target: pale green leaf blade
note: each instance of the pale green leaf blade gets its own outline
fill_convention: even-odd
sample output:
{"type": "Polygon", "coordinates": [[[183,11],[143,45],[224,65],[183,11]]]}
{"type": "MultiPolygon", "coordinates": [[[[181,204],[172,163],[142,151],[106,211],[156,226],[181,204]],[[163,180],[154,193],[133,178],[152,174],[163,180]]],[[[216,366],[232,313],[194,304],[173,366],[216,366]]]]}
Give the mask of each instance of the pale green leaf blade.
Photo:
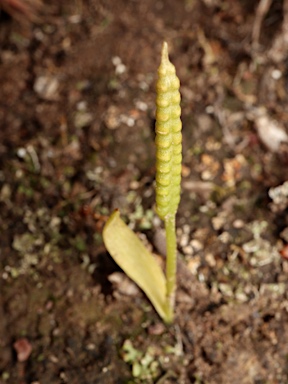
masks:
{"type": "Polygon", "coordinates": [[[165,320],[166,316],[166,300],[166,283],[164,274],[156,260],[139,239],[136,235],[123,221],[120,217],[119,211],[115,211],[110,217],[105,225],[103,232],[103,237],[106,248],[115,261],[123,270],[145,293],[152,303],[159,315],[165,320]]]}

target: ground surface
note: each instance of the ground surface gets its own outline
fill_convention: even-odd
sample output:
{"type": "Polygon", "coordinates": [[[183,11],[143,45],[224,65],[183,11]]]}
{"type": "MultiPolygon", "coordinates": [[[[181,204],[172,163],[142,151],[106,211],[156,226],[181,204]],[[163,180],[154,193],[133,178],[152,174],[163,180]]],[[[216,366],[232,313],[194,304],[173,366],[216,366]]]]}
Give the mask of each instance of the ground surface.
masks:
{"type": "Polygon", "coordinates": [[[131,383],[288,384],[288,300],[287,295],[288,253],[287,186],[281,187],[288,178],[287,133],[287,37],[285,33],[286,2],[274,1],[262,18],[257,8],[258,1],[226,0],[146,1],[88,1],[59,2],[54,0],[24,14],[10,7],[1,13],[0,36],[0,165],[0,288],[0,383],[54,384],[131,383]],[[103,224],[115,207],[119,208],[124,218],[155,252],[161,255],[163,247],[161,224],[154,211],[154,128],[156,71],[159,64],[161,45],[164,39],[169,42],[170,54],[181,81],[183,133],[183,192],[177,220],[179,252],[178,285],[175,323],[169,327],[164,326],[145,297],[121,272],[106,252],[101,239],[103,224]]]}

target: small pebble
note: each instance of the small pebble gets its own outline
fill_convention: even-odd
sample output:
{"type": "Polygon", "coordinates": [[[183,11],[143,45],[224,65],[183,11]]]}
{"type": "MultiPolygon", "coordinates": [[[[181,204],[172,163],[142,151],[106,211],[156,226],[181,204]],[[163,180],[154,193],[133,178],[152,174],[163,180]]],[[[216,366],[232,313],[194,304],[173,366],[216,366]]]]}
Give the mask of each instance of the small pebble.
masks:
{"type": "Polygon", "coordinates": [[[182,248],[186,246],[187,246],[187,245],[189,241],[189,236],[187,234],[183,234],[180,239],[180,242],[179,243],[182,248]]]}
{"type": "Polygon", "coordinates": [[[96,347],[94,343],[90,343],[86,345],[86,349],[90,351],[92,351],[96,349],[96,347]]]}
{"type": "Polygon", "coordinates": [[[27,152],[25,148],[19,148],[17,151],[17,155],[19,158],[23,158],[25,157],[27,152]]]}
{"type": "Polygon", "coordinates": [[[58,357],[52,354],[52,355],[49,356],[49,360],[53,363],[57,364],[59,361],[58,357]]]}
{"type": "Polygon", "coordinates": [[[237,219],[232,223],[234,224],[232,224],[235,229],[239,229],[244,227],[245,224],[243,220],[239,219],[237,219]]]}
{"type": "Polygon", "coordinates": [[[197,274],[198,269],[200,266],[201,262],[200,257],[196,256],[189,260],[188,265],[187,263],[187,267],[192,274],[195,275],[197,274]]]}
{"type": "Polygon", "coordinates": [[[59,97],[57,92],[59,87],[59,82],[56,77],[48,76],[40,76],[36,78],[34,85],[34,91],[41,97],[46,100],[55,100],[59,97]]]}
{"type": "Polygon", "coordinates": [[[112,58],[112,62],[115,67],[115,73],[119,75],[125,73],[126,69],[126,67],[122,62],[121,58],[117,56],[116,56],[112,58]]]}
{"type": "Polygon", "coordinates": [[[228,244],[231,239],[231,235],[226,231],[224,232],[221,234],[220,234],[218,238],[222,243],[227,244],[228,244]]]}
{"type": "Polygon", "coordinates": [[[187,177],[189,176],[191,172],[191,168],[182,164],[182,166],[181,173],[183,177],[187,177]]]}
{"type": "Polygon", "coordinates": [[[195,239],[191,240],[189,244],[192,246],[195,251],[199,251],[203,249],[203,245],[199,240],[195,239]]]}
{"type": "Polygon", "coordinates": [[[182,230],[183,228],[183,232],[186,234],[189,234],[190,232],[190,226],[188,224],[184,224],[186,225],[183,225],[182,230]]]}
{"type": "Polygon", "coordinates": [[[27,338],[19,338],[13,345],[13,346],[17,354],[17,358],[18,362],[23,362],[27,361],[32,351],[32,346],[30,342],[29,342],[27,338]]]}
{"type": "Polygon", "coordinates": [[[214,112],[214,107],[212,105],[208,105],[205,110],[207,114],[213,114],[214,112]]]}
{"type": "Polygon", "coordinates": [[[191,247],[193,246],[188,245],[184,247],[183,246],[182,250],[185,256],[186,255],[192,256],[194,252],[193,248],[191,247]]]}
{"type": "Polygon", "coordinates": [[[224,283],[220,283],[218,286],[219,289],[222,294],[229,297],[233,297],[233,292],[232,287],[228,284],[224,283]]]}
{"type": "Polygon", "coordinates": [[[246,294],[242,291],[241,292],[237,292],[235,293],[235,297],[237,300],[238,301],[243,303],[248,301],[248,298],[246,294]]]}
{"type": "Polygon", "coordinates": [[[205,255],[205,259],[207,263],[210,267],[215,267],[216,265],[216,261],[214,255],[212,253],[208,253],[205,255]]]}
{"type": "Polygon", "coordinates": [[[226,221],[226,218],[225,217],[217,216],[213,218],[212,218],[211,222],[212,222],[213,229],[216,231],[220,230],[224,225],[226,221]]]}
{"type": "Polygon", "coordinates": [[[211,180],[215,177],[214,176],[210,170],[204,170],[201,174],[201,179],[204,180],[211,180]]]}
{"type": "Polygon", "coordinates": [[[166,330],[166,328],[164,324],[161,322],[154,324],[150,326],[149,325],[148,331],[150,335],[162,335],[166,330]]]}
{"type": "Polygon", "coordinates": [[[148,105],[144,102],[139,100],[138,99],[135,103],[136,108],[139,110],[144,112],[147,111],[148,107],[148,105]]]}
{"type": "Polygon", "coordinates": [[[81,101],[79,101],[76,106],[77,110],[80,111],[86,111],[87,109],[87,102],[83,100],[81,101]]]}
{"type": "Polygon", "coordinates": [[[280,70],[276,69],[274,69],[271,74],[271,77],[275,80],[279,80],[282,76],[282,72],[280,70]]]}
{"type": "Polygon", "coordinates": [[[120,121],[119,120],[119,111],[117,107],[112,105],[108,108],[108,109],[105,115],[104,120],[106,125],[108,129],[114,130],[118,128],[119,126],[120,121]]]}
{"type": "Polygon", "coordinates": [[[140,184],[138,181],[134,180],[132,180],[129,185],[130,189],[135,190],[137,190],[139,188],[140,184]]]}
{"type": "Polygon", "coordinates": [[[280,237],[288,243],[288,227],[285,227],[287,228],[283,228],[285,229],[280,233],[280,237]]]}
{"type": "Polygon", "coordinates": [[[129,127],[133,127],[135,124],[135,119],[133,117],[125,115],[120,115],[120,120],[119,118],[120,122],[121,122],[125,124],[129,127]]]}

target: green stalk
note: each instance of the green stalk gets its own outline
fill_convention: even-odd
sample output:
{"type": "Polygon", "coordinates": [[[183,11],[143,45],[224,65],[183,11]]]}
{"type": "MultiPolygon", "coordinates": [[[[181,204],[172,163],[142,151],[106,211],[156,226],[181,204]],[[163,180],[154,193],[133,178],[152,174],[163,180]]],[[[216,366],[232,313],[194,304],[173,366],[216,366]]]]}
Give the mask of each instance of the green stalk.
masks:
{"type": "Polygon", "coordinates": [[[167,323],[171,323],[173,321],[174,313],[175,298],[176,280],[177,256],[176,234],[175,221],[175,216],[169,216],[165,218],[166,243],[166,297],[167,323]]]}

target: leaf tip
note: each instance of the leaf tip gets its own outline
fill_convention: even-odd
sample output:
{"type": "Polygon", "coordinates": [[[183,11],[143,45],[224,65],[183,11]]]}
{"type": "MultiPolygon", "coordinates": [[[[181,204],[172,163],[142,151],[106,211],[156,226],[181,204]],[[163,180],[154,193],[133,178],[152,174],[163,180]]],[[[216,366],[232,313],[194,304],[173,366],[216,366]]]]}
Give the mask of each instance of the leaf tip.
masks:
{"type": "Polygon", "coordinates": [[[103,229],[102,236],[103,234],[104,244],[106,240],[107,232],[108,228],[110,228],[111,223],[115,221],[115,219],[119,218],[120,214],[120,213],[119,209],[115,209],[113,213],[110,216],[106,222],[103,229]]]}
{"type": "Polygon", "coordinates": [[[163,62],[164,61],[169,61],[168,52],[168,45],[166,41],[164,41],[162,45],[162,50],[161,54],[163,62]]]}

